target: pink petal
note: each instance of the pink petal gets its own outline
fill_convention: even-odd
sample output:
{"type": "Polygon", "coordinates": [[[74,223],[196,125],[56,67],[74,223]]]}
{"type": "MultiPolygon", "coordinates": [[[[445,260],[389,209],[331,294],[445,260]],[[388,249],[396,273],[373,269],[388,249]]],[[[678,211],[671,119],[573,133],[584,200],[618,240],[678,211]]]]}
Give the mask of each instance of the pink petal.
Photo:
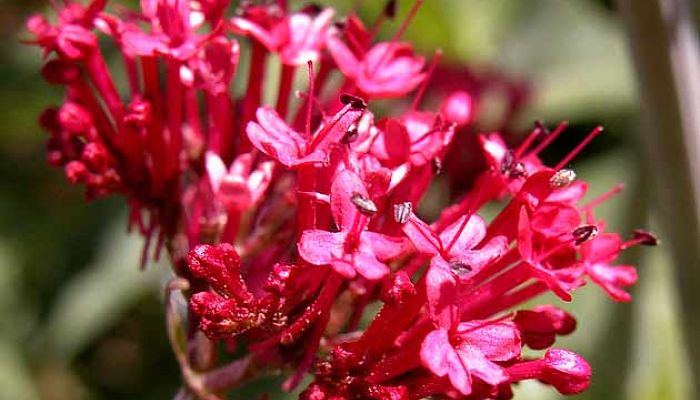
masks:
{"type": "Polygon", "coordinates": [[[303,154],[305,145],[305,141],[282,120],[273,109],[266,107],[260,107],[256,114],[259,123],[250,121],[245,129],[248,137],[257,148],[269,156],[276,159],[281,163],[289,167],[296,165],[303,154]]]}
{"type": "Polygon", "coordinates": [[[494,386],[504,382],[508,379],[508,376],[503,368],[487,359],[481,352],[479,348],[468,344],[463,344],[458,347],[457,352],[462,362],[466,366],[468,373],[479,378],[490,385],[494,386]]]}
{"type": "Polygon", "coordinates": [[[541,233],[549,237],[555,237],[570,232],[574,229],[579,226],[581,222],[580,213],[575,207],[559,203],[544,203],[537,208],[534,213],[532,218],[531,225],[532,229],[541,233]]]}
{"type": "Polygon", "coordinates": [[[420,253],[428,255],[436,255],[440,253],[442,249],[442,244],[438,236],[428,225],[413,214],[412,214],[408,221],[402,225],[402,229],[405,234],[420,253]]]}
{"type": "Polygon", "coordinates": [[[599,263],[588,266],[587,271],[592,281],[599,285],[613,300],[621,302],[627,302],[631,301],[631,295],[622,288],[634,285],[637,281],[637,272],[635,268],[631,266],[610,266],[606,264],[599,263]]]}
{"type": "Polygon", "coordinates": [[[529,261],[533,260],[533,253],[532,232],[529,219],[526,208],[522,207],[520,210],[518,224],[518,235],[517,240],[518,250],[524,260],[529,262],[529,261]]]}
{"type": "Polygon", "coordinates": [[[446,375],[448,370],[448,357],[450,353],[454,353],[454,350],[449,342],[448,333],[445,329],[438,329],[430,332],[423,340],[420,351],[420,357],[423,365],[437,376],[441,377],[446,375]]]}
{"type": "Polygon", "coordinates": [[[618,255],[621,250],[621,242],[619,234],[609,233],[600,234],[594,238],[582,244],[580,248],[584,259],[591,264],[598,263],[605,263],[613,261],[618,255]]]}
{"type": "Polygon", "coordinates": [[[350,49],[339,39],[335,36],[332,35],[327,38],[326,46],[335,62],[343,74],[347,77],[352,79],[356,77],[360,64],[359,60],[354,55],[350,49]]]}
{"type": "Polygon", "coordinates": [[[359,176],[352,171],[346,169],[337,173],[331,186],[331,210],[334,220],[341,230],[349,230],[353,225],[355,219],[361,217],[357,207],[351,200],[352,196],[357,194],[369,200],[369,195],[363,182],[359,176]]]}
{"type": "Polygon", "coordinates": [[[489,263],[503,255],[507,251],[509,246],[507,239],[503,236],[497,236],[477,250],[464,251],[458,254],[454,252],[454,258],[469,266],[474,271],[479,270],[489,263]]]}
{"type": "Polygon", "coordinates": [[[331,265],[335,271],[347,279],[354,279],[356,275],[356,269],[353,263],[349,261],[341,259],[334,259],[331,263],[331,265]]]}
{"type": "Polygon", "coordinates": [[[215,152],[207,151],[205,155],[205,164],[207,173],[214,192],[218,192],[220,185],[227,173],[227,169],[224,163],[221,159],[215,152]]]}
{"type": "Polygon", "coordinates": [[[463,216],[446,228],[440,235],[440,239],[444,246],[451,246],[449,250],[450,255],[458,255],[459,253],[473,249],[485,236],[486,232],[486,225],[483,219],[476,214],[472,214],[466,222],[467,216],[463,216]]]}
{"type": "Polygon", "coordinates": [[[303,259],[312,264],[317,265],[329,265],[333,260],[342,258],[344,250],[343,250],[346,234],[342,232],[338,233],[334,233],[321,230],[308,230],[303,232],[298,245],[299,254],[303,259]]]}
{"type": "Polygon", "coordinates": [[[397,238],[369,231],[364,231],[361,236],[361,248],[365,248],[372,252],[376,257],[378,259],[384,261],[397,257],[405,253],[410,245],[407,246],[406,240],[402,238],[397,238]]]}
{"type": "Polygon", "coordinates": [[[257,40],[270,51],[275,51],[277,46],[276,42],[269,32],[260,26],[244,18],[234,17],[230,21],[230,25],[234,32],[244,35],[251,36],[257,40]]]}
{"type": "Polygon", "coordinates": [[[467,343],[475,348],[489,360],[494,361],[509,361],[519,357],[522,349],[520,334],[515,324],[509,321],[492,322],[488,321],[472,321],[468,322],[460,323],[457,330],[460,337],[467,343]]]}
{"type": "Polygon", "coordinates": [[[426,277],[426,286],[428,305],[431,317],[436,324],[442,328],[449,329],[457,322],[459,312],[458,308],[459,294],[456,280],[447,263],[439,257],[434,257],[428,270],[426,277]]]}
{"type": "Polygon", "coordinates": [[[353,263],[357,272],[368,280],[377,280],[382,278],[389,273],[389,268],[383,263],[377,260],[374,254],[370,252],[365,252],[360,250],[353,255],[353,263]]]}

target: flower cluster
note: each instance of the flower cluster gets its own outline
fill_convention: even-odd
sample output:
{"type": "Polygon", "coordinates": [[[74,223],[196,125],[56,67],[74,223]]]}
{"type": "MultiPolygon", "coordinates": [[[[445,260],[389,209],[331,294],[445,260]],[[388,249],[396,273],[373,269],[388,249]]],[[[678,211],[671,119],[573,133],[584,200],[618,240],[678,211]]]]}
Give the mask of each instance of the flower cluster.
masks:
{"type": "Polygon", "coordinates": [[[587,186],[566,166],[602,129],[596,129],[554,167],[543,164],[537,156],[566,129],[563,123],[551,132],[539,125],[514,149],[497,133],[478,135],[478,148],[487,165],[470,183],[469,192],[429,223],[414,212],[442,167],[442,161],[475,117],[474,95],[462,89],[445,94],[433,111],[421,107],[440,56],[429,63],[400,38],[423,1],[417,1],[391,40],[376,42],[378,26],[396,12],[393,0],[369,29],[354,14],[338,20],[332,9],[313,6],[290,12],[285,1],[260,4],[244,2],[228,17],[229,0],[141,0],[141,10],[106,9],[106,0],[91,0],[88,5],[66,0],[58,9],[55,24],[38,15],[29,19],[27,27],[47,57],[42,73],[48,82],[66,86],[65,104],[45,111],[40,122],[50,132],[48,161],[63,168],[70,183],[84,183],[88,199],[118,192],[126,197],[132,209],[130,220],[149,240],[157,235],[156,253],[165,245],[189,302],[189,350],[182,358],[186,390],[203,398],[214,398],[252,374],[290,369],[284,388],[295,388],[310,371],[314,381],[302,392],[302,399],[418,399],[431,396],[476,399],[510,398],[512,384],[528,379],[540,380],[566,395],[586,390],[592,373],[586,361],[573,352],[551,347],[557,336],[572,333],[576,320],[562,309],[547,305],[514,312],[517,306],[548,291],[569,302],[573,290],[592,280],[615,301],[630,301],[626,288],[637,281],[634,267],[614,265],[619,252],[632,245],[656,243],[653,235],[638,230],[629,241],[605,231],[605,222],[594,216],[595,207],[619,191],[619,186],[584,205],[587,186]],[[215,356],[207,362],[193,360],[203,344],[202,331],[211,344],[224,343],[232,354],[247,353],[244,373],[240,361],[217,368],[215,356]],[[392,99],[395,111],[380,117],[368,108],[377,99],[392,99]],[[97,36],[109,39],[120,58],[107,63],[97,36]],[[485,204],[502,203],[501,211],[489,222],[479,215],[485,204]],[[267,62],[278,62],[280,72],[276,89],[270,85],[267,62]],[[539,358],[523,357],[524,346],[547,351],[539,358]],[[265,104],[264,92],[277,91],[275,104],[265,104]],[[119,91],[118,79],[123,79],[128,90],[119,91]],[[301,76],[308,84],[294,90],[301,76]]]}

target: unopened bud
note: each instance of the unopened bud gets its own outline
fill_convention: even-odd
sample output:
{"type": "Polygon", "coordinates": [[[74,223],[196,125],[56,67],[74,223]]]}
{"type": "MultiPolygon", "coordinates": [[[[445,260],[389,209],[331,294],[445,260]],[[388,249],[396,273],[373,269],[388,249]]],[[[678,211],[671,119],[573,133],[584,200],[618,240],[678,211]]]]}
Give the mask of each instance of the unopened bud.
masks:
{"type": "Polygon", "coordinates": [[[395,204],[393,209],[394,213],[394,218],[397,223],[403,224],[407,222],[412,212],[412,204],[409,202],[402,202],[404,203],[395,204]]]}
{"type": "Polygon", "coordinates": [[[551,187],[556,189],[565,187],[571,184],[576,178],[576,174],[573,170],[569,169],[561,169],[554,174],[550,179],[550,183],[551,187]]]}
{"type": "Polygon", "coordinates": [[[370,216],[374,215],[377,211],[377,207],[372,200],[358,193],[354,193],[350,199],[351,201],[357,208],[362,214],[370,216]]]}

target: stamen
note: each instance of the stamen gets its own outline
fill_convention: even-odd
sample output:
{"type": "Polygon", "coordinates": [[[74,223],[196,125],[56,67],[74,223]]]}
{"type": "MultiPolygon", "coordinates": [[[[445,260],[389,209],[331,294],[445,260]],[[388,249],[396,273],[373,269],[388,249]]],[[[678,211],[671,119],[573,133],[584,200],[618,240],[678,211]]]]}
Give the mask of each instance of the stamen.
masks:
{"type": "Polygon", "coordinates": [[[573,230],[571,233],[574,239],[575,239],[574,244],[579,245],[595,237],[599,232],[598,226],[592,225],[581,225],[573,230]]]}
{"type": "Polygon", "coordinates": [[[346,93],[340,94],[340,102],[344,105],[350,104],[353,109],[358,110],[363,110],[367,108],[366,102],[362,98],[346,93]]]}
{"type": "Polygon", "coordinates": [[[411,106],[411,110],[416,110],[419,104],[422,99],[434,72],[441,59],[443,54],[441,49],[436,50],[436,51],[430,66],[422,83],[413,101],[411,106]]]}
{"type": "Polygon", "coordinates": [[[311,114],[314,96],[314,74],[313,63],[310,59],[307,63],[309,72],[308,74],[309,76],[309,92],[307,100],[307,109],[305,127],[305,132],[307,137],[311,136],[310,128],[311,124],[311,114]]]}
{"type": "Polygon", "coordinates": [[[459,277],[463,277],[471,272],[473,268],[469,265],[459,260],[454,259],[449,262],[449,267],[452,273],[459,277]]]}
{"type": "Polygon", "coordinates": [[[517,178],[526,175],[526,171],[523,163],[515,161],[517,156],[512,150],[508,150],[505,154],[504,158],[501,164],[501,173],[508,178],[517,178]]]}
{"type": "Polygon", "coordinates": [[[570,169],[560,169],[550,178],[549,182],[551,187],[557,189],[565,187],[569,185],[576,179],[576,175],[574,171],[570,169]]]}
{"type": "Polygon", "coordinates": [[[359,134],[357,128],[355,127],[351,127],[341,139],[341,143],[346,144],[350,144],[357,140],[359,134]]]}
{"type": "Polygon", "coordinates": [[[638,229],[633,231],[633,238],[626,242],[621,245],[621,249],[627,249],[635,245],[654,246],[658,245],[660,243],[656,236],[651,233],[647,231],[638,229]]]}
{"type": "Polygon", "coordinates": [[[392,19],[396,16],[397,6],[397,0],[388,0],[383,9],[381,13],[374,22],[369,30],[371,39],[375,36],[381,26],[386,19],[392,19]]]}
{"type": "Polygon", "coordinates": [[[375,72],[378,68],[382,66],[394,45],[400,38],[403,34],[425,0],[416,0],[413,5],[407,16],[401,25],[388,44],[384,53],[376,64],[372,68],[371,72],[375,72]]]}
{"type": "Polygon", "coordinates": [[[350,199],[351,201],[357,208],[362,214],[369,216],[376,214],[377,208],[374,202],[370,199],[366,197],[359,193],[354,192],[350,199]]]}
{"type": "Polygon", "coordinates": [[[590,210],[607,201],[621,192],[624,188],[624,184],[621,183],[616,185],[611,189],[583,206],[582,208],[586,210],[590,210]]]}
{"type": "Polygon", "coordinates": [[[412,204],[409,202],[402,202],[404,203],[395,204],[393,207],[394,219],[397,223],[404,224],[408,221],[412,212],[412,204]]]}
{"type": "Polygon", "coordinates": [[[528,154],[536,155],[538,154],[547,147],[565,130],[568,125],[568,121],[562,121],[555,129],[555,130],[550,133],[536,148],[528,154]]]}
{"type": "Polygon", "coordinates": [[[638,229],[633,231],[633,235],[635,240],[639,240],[640,244],[648,246],[655,246],[659,244],[657,237],[650,232],[644,230],[638,229]]]}
{"type": "Polygon", "coordinates": [[[603,131],[603,126],[598,126],[591,131],[584,140],[579,143],[574,149],[555,166],[555,170],[561,168],[567,164],[577,155],[597,136],[603,131]]]}
{"type": "Polygon", "coordinates": [[[534,130],[528,135],[518,147],[515,152],[516,157],[519,158],[524,154],[536,139],[543,135],[547,136],[550,132],[547,128],[543,126],[541,121],[537,120],[534,124],[535,126],[534,130]]]}
{"type": "Polygon", "coordinates": [[[406,18],[400,27],[394,35],[391,40],[392,44],[398,40],[403,34],[412,20],[415,16],[425,0],[416,0],[413,5],[406,18]]]}

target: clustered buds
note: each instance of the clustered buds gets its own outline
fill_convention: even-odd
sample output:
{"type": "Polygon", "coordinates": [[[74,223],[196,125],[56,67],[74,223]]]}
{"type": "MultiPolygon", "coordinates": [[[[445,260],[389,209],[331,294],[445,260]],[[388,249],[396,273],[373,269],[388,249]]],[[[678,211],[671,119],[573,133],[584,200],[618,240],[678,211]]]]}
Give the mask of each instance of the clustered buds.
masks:
{"type": "MultiPolygon", "coordinates": [[[[404,400],[425,398],[510,399],[512,384],[534,378],[567,395],[587,389],[592,371],[584,359],[570,351],[552,348],[557,336],[571,334],[577,323],[571,315],[549,304],[522,311],[516,307],[548,291],[569,302],[573,290],[592,280],[615,301],[630,301],[626,288],[637,281],[635,267],[615,264],[619,253],[630,246],[657,244],[652,234],[637,230],[629,241],[605,230],[605,222],[594,216],[596,206],[618,192],[619,187],[586,204],[581,202],[588,188],[567,165],[602,129],[597,128],[555,166],[546,166],[537,156],[565,130],[565,123],[550,132],[541,123],[514,149],[497,132],[478,135],[479,152],[486,164],[471,182],[469,191],[430,222],[420,216],[419,205],[453,146],[472,133],[464,129],[474,118],[476,98],[462,89],[445,94],[434,110],[420,108],[441,54],[429,63],[400,38],[422,1],[417,1],[391,41],[376,41],[377,26],[397,12],[391,0],[370,30],[353,13],[339,24],[332,8],[310,7],[291,12],[285,2],[242,2],[232,18],[225,17],[228,0],[143,0],[140,11],[107,11],[105,0],[93,0],[86,4],[65,0],[54,24],[39,15],[29,19],[28,28],[47,57],[42,73],[48,82],[66,86],[66,103],[43,113],[41,123],[49,132],[49,162],[63,167],[69,182],[84,184],[89,198],[116,193],[124,195],[132,209],[130,221],[149,239],[157,233],[157,248],[168,248],[176,274],[188,281],[190,336],[198,329],[212,341],[226,343],[233,354],[248,353],[256,373],[282,369],[291,372],[283,387],[293,389],[308,372],[314,377],[300,397],[307,400],[374,399],[404,400]],[[127,89],[119,91],[97,38],[108,38],[118,51],[127,89]],[[397,103],[410,96],[407,104],[380,116],[372,111],[373,100],[392,99],[397,103]],[[268,61],[277,62],[281,77],[275,89],[266,75],[268,61]],[[499,201],[503,208],[489,221],[479,215],[485,205],[499,201]],[[523,356],[523,346],[546,351],[543,357],[531,359],[523,356]],[[277,91],[276,104],[265,104],[263,92],[277,91]],[[296,74],[307,75],[309,84],[295,89],[296,74]],[[235,96],[231,86],[238,79],[244,93],[235,96]],[[381,306],[376,316],[370,312],[373,302],[381,306]]],[[[193,393],[202,393],[201,386],[189,385],[193,393]]]]}

